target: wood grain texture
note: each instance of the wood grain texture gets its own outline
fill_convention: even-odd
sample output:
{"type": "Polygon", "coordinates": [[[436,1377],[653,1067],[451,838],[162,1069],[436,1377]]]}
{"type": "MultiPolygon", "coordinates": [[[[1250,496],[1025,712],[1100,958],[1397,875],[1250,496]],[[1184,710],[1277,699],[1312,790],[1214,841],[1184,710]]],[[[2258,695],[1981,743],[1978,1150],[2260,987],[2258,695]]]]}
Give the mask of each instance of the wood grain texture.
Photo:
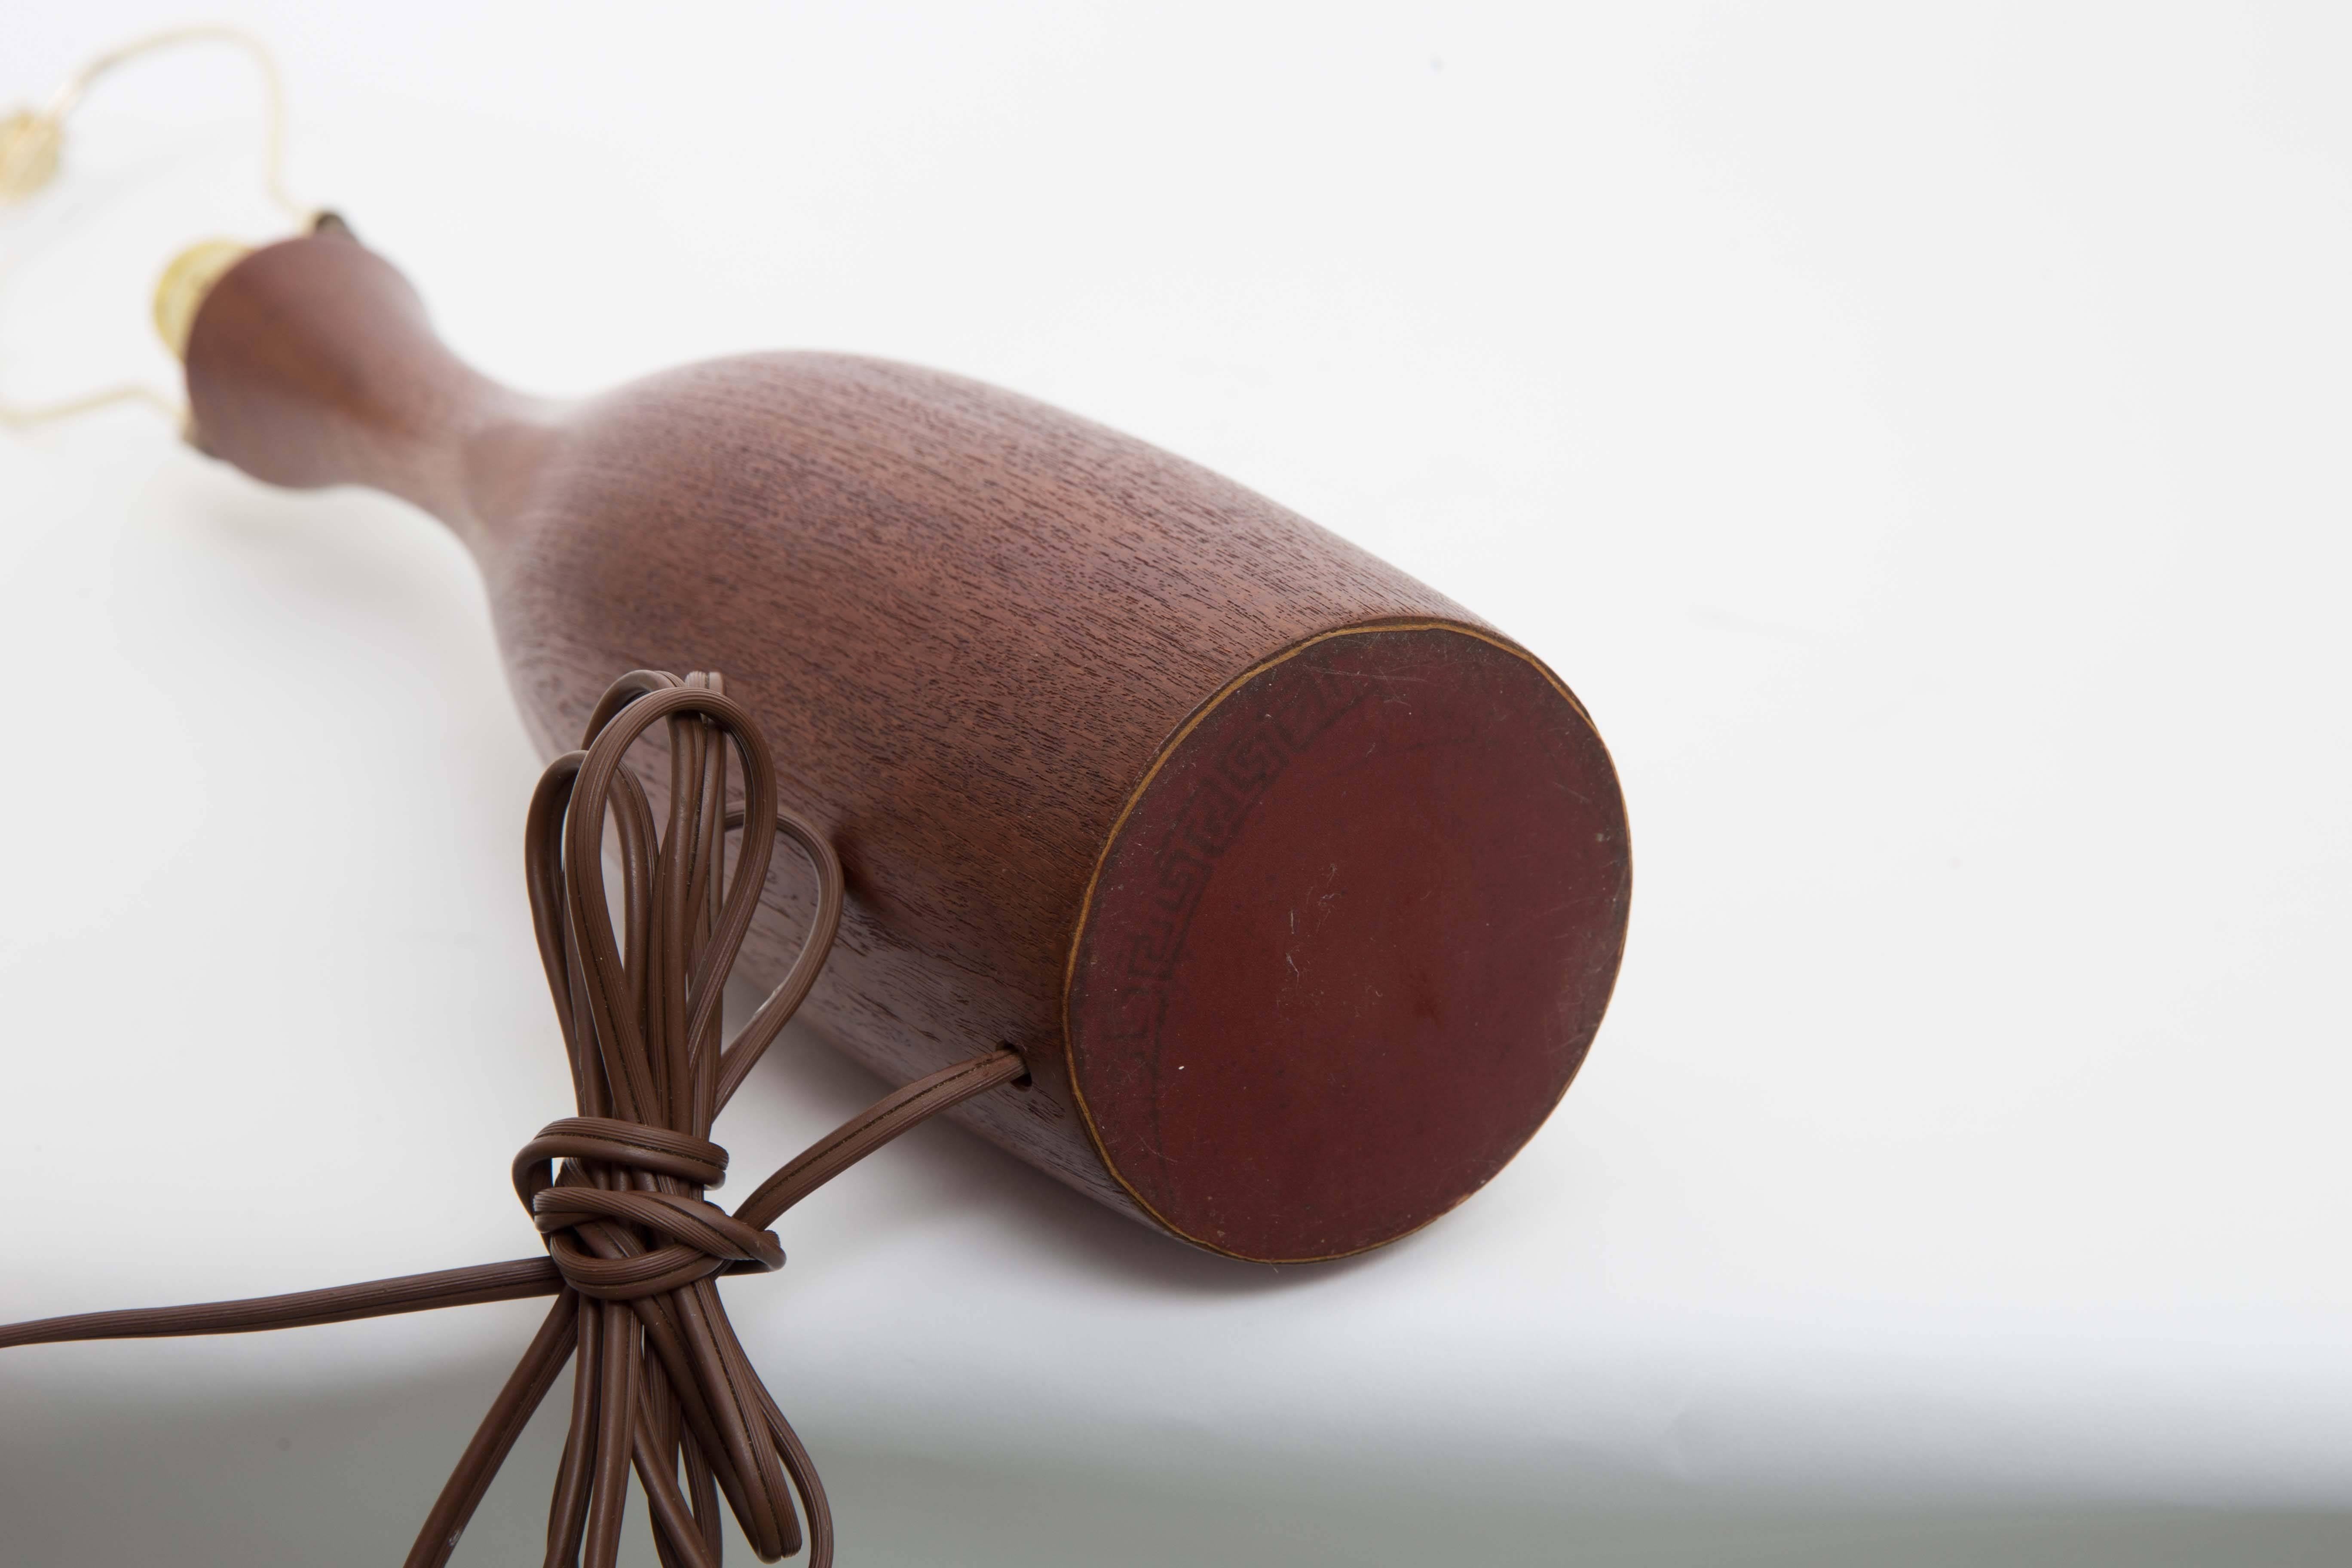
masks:
{"type": "MultiPolygon", "coordinates": [[[[1580,911],[1534,934],[1511,905],[1454,928],[1419,924],[1414,940],[1501,945],[1538,1038],[1509,1041],[1444,1031],[1351,995],[1370,1062],[1391,1024],[1418,1031],[1420,1057],[1539,1055],[1549,1067],[1455,1107],[1406,1148],[1365,1134],[1427,1102],[1425,1074],[1386,1084],[1369,1068],[1341,1094],[1294,1099],[1284,1114],[1319,1192],[1402,1157],[1441,1173],[1353,1218],[1343,1251],[1391,1239],[1459,1200],[1531,1133],[1574,1070],[1608,994],[1624,928],[1628,864],[1616,780],[1582,710],[1532,658],[1433,590],[1258,495],[1150,446],[1022,397],[940,373],[848,356],[780,353],[688,366],[574,405],[523,398],[473,374],[434,340],[414,292],[391,267],[350,238],[320,235],[259,250],[224,277],[195,318],[186,363],[196,439],[204,448],[274,484],[363,483],[406,498],[450,523],[480,562],[518,705],[542,751],[568,750],[603,687],[626,668],[720,669],[772,740],[785,802],[835,837],[850,880],[841,943],[805,1014],[835,1043],[896,1083],[1003,1042],[1024,1053],[1035,1088],[982,1097],[959,1113],[984,1134],[1110,1205],[1242,1257],[1300,1258],[1281,1180],[1233,1184],[1231,1246],[1141,1204],[1080,1105],[1074,1064],[1098,1119],[1150,1110],[1152,1081],[1088,1060],[1075,947],[1093,897],[1096,927],[1139,919],[1097,874],[1117,828],[1197,769],[1171,764],[1235,678],[1334,630],[1413,625],[1389,673],[1405,681],[1486,649],[1516,696],[1436,712],[1413,744],[1552,758],[1486,796],[1471,752],[1448,774],[1449,809],[1507,816],[1498,865],[1526,836],[1603,833],[1603,854],[1552,858],[1531,880],[1542,902],[1580,911]],[[1571,773],[1588,797],[1573,809],[1558,789],[1571,773]]],[[[1298,820],[1340,839],[1415,809],[1421,785],[1371,766],[1298,820]]],[[[790,870],[778,872],[743,968],[781,973],[807,910],[790,870]]],[[[1277,960],[1247,936],[1248,911],[1217,907],[1191,916],[1192,939],[1231,963],[1277,960]]],[[[1436,838],[1381,894],[1402,908],[1457,876],[1436,838]]],[[[1355,962],[1365,973],[1393,961],[1373,936],[1355,962]]],[[[1272,1019],[1249,1048],[1285,1049],[1272,1019]]]]}

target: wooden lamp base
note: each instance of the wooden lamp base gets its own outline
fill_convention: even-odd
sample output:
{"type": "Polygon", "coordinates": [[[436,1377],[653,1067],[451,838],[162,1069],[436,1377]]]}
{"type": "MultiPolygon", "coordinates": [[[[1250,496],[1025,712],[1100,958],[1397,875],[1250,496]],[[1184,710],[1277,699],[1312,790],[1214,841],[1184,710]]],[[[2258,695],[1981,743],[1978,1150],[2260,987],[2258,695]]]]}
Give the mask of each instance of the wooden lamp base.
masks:
{"type": "MultiPolygon", "coordinates": [[[[901,1085],[1002,1043],[1024,1054],[1034,1091],[975,1099],[957,1113],[989,1137],[1109,1205],[1212,1250],[1273,1262],[1329,1258],[1381,1245],[1438,1216],[1489,1179],[1545,1120],[1583,1058],[1606,1004],[1623,942],[1631,872],[1622,803],[1607,752],[1580,705],[1538,659],[1430,588],[1247,489],[1149,446],[1019,396],[939,373],[842,355],[765,354],[688,366],[575,405],[523,397],[464,367],[432,334],[413,289],[347,232],[327,231],[253,252],[210,282],[186,331],[193,436],[204,448],[275,484],[364,483],[407,498],[448,521],[481,563],[510,680],[529,729],[550,755],[571,749],[605,686],[629,668],[719,670],[774,745],[781,798],[836,846],[848,880],[841,940],[806,1012],[843,1048],[901,1085]]],[[[772,888],[740,973],[765,984],[789,964],[810,911],[785,879],[772,888]]]]}

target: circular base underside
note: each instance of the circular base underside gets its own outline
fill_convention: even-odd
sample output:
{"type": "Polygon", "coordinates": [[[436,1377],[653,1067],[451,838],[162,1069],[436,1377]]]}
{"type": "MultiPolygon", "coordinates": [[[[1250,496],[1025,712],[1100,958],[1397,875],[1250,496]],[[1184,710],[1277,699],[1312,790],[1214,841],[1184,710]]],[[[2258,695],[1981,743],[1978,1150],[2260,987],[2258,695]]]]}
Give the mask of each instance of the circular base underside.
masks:
{"type": "Polygon", "coordinates": [[[1071,1078],[1108,1168],[1150,1214],[1189,1241],[1247,1259],[1300,1261],[1342,1256],[1391,1241],[1440,1215],[1487,1182],[1542,1123],[1580,1064],[1605,1007],[1622,952],[1631,873],[1622,803],[1608,752],[1580,708],[1543,666],[1518,649],[1462,626],[1423,624],[1346,629],[1305,642],[1237,679],[1180,731],[1129,803],[1090,886],[1065,995],[1071,1078]]]}

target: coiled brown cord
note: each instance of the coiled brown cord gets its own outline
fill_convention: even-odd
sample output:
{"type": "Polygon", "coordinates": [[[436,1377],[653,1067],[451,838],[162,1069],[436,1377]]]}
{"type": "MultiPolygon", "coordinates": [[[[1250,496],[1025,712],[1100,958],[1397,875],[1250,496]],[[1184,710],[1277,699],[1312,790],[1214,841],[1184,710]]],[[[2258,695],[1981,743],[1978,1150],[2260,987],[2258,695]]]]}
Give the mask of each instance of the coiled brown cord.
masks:
{"type": "Polygon", "coordinates": [[[722,1182],[728,1154],[709,1138],[712,1121],[809,991],[834,940],[844,900],[840,861],[819,834],[776,805],[773,762],[753,721],[714,676],[635,671],[609,688],[588,723],[583,750],[558,758],[541,778],[526,823],[526,874],[539,942],[572,1072],[579,1115],[550,1123],[514,1159],[514,1188],[545,1239],[546,1257],[248,1300],[48,1319],[0,1329],[0,1348],[50,1342],[252,1331],[551,1294],[557,1300],[442,1490],[407,1558],[408,1568],[445,1564],[509,1449],[570,1358],[574,1365],[572,1417],[551,1509],[545,1563],[612,1568],[631,1468],[643,1485],[663,1568],[718,1568],[720,1492],[763,1562],[797,1552],[803,1542],[793,1494],[806,1510],[811,1568],[832,1562],[830,1509],[808,1453],[750,1365],[719,1302],[717,1276],[780,1268],[784,1256],[769,1225],[824,1182],[920,1121],[1024,1074],[1021,1058],[1007,1048],[952,1067],[889,1094],[778,1170],[730,1215],[702,1195],[722,1182]],[[819,877],[816,914],[798,961],[730,1043],[719,1041],[722,988],[754,913],[779,830],[806,852],[819,877]],[[621,763],[633,743],[666,721],[671,763],[668,824],[658,835],[646,792],[621,763]],[[602,853],[609,825],[620,849],[623,931],[615,938],[602,853]],[[730,750],[740,769],[743,807],[728,811],[730,750]],[[727,837],[741,833],[730,866],[727,837]]]}

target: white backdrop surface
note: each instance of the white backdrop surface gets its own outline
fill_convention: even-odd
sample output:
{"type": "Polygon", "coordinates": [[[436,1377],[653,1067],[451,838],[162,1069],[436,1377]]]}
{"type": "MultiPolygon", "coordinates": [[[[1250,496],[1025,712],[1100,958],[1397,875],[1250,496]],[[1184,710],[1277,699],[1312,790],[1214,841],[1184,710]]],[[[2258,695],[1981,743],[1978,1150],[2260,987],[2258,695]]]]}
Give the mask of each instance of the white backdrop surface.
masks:
{"type": "MultiPolygon", "coordinates": [[[[1489,1190],[1429,1232],[1348,1265],[1273,1271],[1193,1254],[1108,1215],[950,1127],[927,1128],[792,1215],[784,1274],[729,1286],[731,1314],[835,1489],[845,1563],[2340,1563],[2352,1557],[2352,1196],[2342,1152],[2352,1072],[2347,430],[2352,428],[2352,23],[2332,7],[555,5],[224,6],[281,51],[295,118],[293,178],[410,273],[458,350],[504,380],[572,394],[706,353],[814,345],[934,363],[1049,399],[1208,463],[1386,555],[1522,638],[1575,685],[1613,746],[1632,808],[1638,870],[1632,944],[1611,1019],[1563,1110],[1489,1190]]],[[[503,689],[472,568],[439,526],[380,496],[265,490],[126,409],[0,443],[0,660],[10,690],[0,789],[0,1319],[290,1289],[527,1254],[505,1163],[569,1098],[520,890],[520,821],[537,767],[503,689]]],[[[537,1315],[520,1303],[262,1337],[29,1349],[0,1354],[0,1564],[392,1563],[537,1315]]],[[[0,390],[25,398],[171,367],[142,334],[147,281],[177,244],[214,229],[261,238],[250,75],[230,53],[133,68],[90,100],[67,184],[0,224],[0,390]]],[[[877,1090],[806,1036],[788,1037],[719,1126],[740,1171],[766,1170],[877,1090]]],[[[184,13],[95,2],[10,11],[0,32],[0,100],[34,98],[94,49],[184,13]]],[[[457,1562],[535,1561],[560,1394],[509,1465],[457,1562]]]]}

